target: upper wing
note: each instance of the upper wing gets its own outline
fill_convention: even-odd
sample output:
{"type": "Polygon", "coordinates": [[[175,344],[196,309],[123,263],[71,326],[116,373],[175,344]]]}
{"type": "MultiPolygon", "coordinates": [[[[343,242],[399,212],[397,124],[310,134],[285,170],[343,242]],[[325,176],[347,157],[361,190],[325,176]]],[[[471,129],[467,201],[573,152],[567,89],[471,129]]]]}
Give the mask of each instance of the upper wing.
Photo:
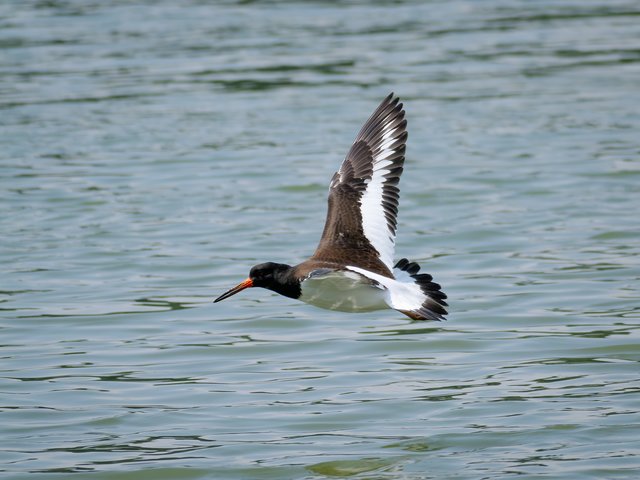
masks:
{"type": "Polygon", "coordinates": [[[340,168],[334,175],[330,184],[327,218],[321,240],[313,258],[342,263],[347,263],[392,277],[393,261],[399,193],[397,185],[403,169],[405,147],[407,136],[405,114],[402,103],[391,93],[377,108],[361,129],[340,168]]]}

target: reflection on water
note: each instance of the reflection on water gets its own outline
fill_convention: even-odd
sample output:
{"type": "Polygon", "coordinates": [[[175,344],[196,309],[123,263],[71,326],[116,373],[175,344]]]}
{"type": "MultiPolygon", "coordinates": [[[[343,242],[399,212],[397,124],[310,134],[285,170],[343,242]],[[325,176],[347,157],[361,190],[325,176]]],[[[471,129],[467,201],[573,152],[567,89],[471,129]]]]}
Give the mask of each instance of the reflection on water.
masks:
{"type": "Polygon", "coordinates": [[[2,343],[0,471],[7,477],[148,478],[492,478],[509,476],[568,478],[633,478],[640,467],[637,451],[640,269],[636,206],[640,203],[638,128],[639,8],[634,2],[411,2],[222,2],[91,2],[86,1],[10,2],[0,7],[0,169],[1,235],[0,324],[2,343]],[[261,261],[297,262],[312,253],[324,221],[327,183],[370,110],[392,90],[405,101],[410,133],[399,220],[398,254],[420,262],[443,286],[453,306],[447,322],[415,323],[389,312],[354,315],[323,311],[265,291],[244,292],[228,304],[211,304],[217,293],[261,261]]]}

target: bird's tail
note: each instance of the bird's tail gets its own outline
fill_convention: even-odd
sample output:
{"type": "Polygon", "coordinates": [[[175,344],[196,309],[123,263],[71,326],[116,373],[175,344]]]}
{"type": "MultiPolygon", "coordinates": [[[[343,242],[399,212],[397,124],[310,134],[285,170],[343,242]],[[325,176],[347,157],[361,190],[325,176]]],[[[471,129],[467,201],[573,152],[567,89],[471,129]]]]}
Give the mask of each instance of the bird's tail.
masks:
{"type": "Polygon", "coordinates": [[[391,292],[390,306],[415,320],[444,320],[448,310],[445,309],[448,305],[445,300],[448,296],[441,289],[440,285],[432,281],[432,275],[419,273],[420,267],[416,262],[409,262],[405,257],[397,262],[393,269],[393,273],[397,281],[411,288],[405,291],[413,293],[410,295],[395,295],[391,292]]]}

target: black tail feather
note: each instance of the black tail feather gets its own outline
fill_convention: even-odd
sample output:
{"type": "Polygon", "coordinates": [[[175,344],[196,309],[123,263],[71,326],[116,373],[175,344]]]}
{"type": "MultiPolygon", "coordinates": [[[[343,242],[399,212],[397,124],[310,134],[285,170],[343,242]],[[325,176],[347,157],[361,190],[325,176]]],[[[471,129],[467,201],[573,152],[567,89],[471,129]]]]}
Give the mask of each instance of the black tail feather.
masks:
{"type": "Polygon", "coordinates": [[[441,291],[441,285],[432,281],[432,276],[428,274],[419,274],[420,266],[414,262],[410,262],[405,258],[398,261],[394,267],[408,273],[420,287],[427,298],[419,309],[404,313],[411,318],[423,320],[443,320],[445,315],[449,312],[444,308],[448,306],[446,301],[447,295],[441,291]]]}

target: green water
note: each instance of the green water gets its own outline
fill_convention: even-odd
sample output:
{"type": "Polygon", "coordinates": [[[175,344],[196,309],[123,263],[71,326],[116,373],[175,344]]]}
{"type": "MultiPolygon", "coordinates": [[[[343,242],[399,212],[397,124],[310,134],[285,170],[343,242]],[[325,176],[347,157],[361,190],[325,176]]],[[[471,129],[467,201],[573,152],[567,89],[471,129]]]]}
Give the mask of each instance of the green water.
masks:
{"type": "Polygon", "coordinates": [[[0,3],[0,474],[1,478],[145,479],[479,479],[483,478],[634,479],[640,475],[640,215],[640,5],[635,1],[337,2],[221,2],[15,1],[0,3]],[[257,288],[215,305],[210,300],[245,277],[251,265],[268,260],[294,264],[312,253],[322,228],[328,182],[363,121],[390,90],[406,103],[409,137],[396,255],[419,261],[451,298],[448,322],[413,322],[392,310],[357,315],[323,311],[257,288]]]}

